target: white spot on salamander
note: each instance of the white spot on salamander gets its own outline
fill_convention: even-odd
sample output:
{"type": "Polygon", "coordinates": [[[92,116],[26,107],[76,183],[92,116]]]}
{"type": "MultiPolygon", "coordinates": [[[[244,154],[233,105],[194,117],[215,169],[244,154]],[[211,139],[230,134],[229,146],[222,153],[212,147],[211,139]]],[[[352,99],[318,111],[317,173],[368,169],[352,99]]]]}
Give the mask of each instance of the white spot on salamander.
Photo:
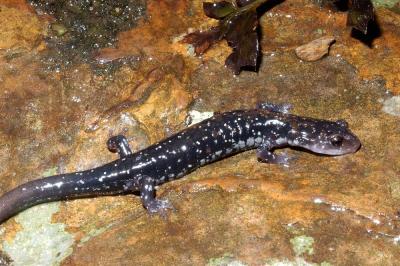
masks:
{"type": "Polygon", "coordinates": [[[254,138],[248,138],[246,142],[246,145],[249,146],[253,146],[255,142],[254,138]]]}
{"type": "Polygon", "coordinates": [[[239,148],[244,148],[245,146],[245,142],[241,140],[237,143],[239,144],[239,148]]]}
{"type": "Polygon", "coordinates": [[[280,138],[276,139],[276,144],[279,145],[286,143],[287,143],[287,140],[284,138],[280,138]]]}
{"type": "Polygon", "coordinates": [[[268,120],[263,124],[266,125],[271,125],[284,126],[285,124],[285,123],[281,121],[276,119],[271,119],[273,120],[268,120]]]}
{"type": "Polygon", "coordinates": [[[55,186],[58,188],[60,188],[63,184],[63,182],[59,181],[61,182],[57,182],[53,184],[51,183],[47,183],[43,186],[41,187],[43,191],[43,189],[51,188],[55,186]]]}
{"type": "Polygon", "coordinates": [[[54,183],[54,187],[55,186],[59,188],[65,183],[63,182],[56,182],[58,183],[54,183]]]}

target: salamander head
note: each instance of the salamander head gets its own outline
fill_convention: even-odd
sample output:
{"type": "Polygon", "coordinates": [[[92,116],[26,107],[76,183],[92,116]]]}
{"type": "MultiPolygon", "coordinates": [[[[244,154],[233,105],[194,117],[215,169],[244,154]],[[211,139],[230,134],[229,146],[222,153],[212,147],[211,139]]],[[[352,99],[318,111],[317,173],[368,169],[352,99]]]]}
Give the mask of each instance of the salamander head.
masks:
{"type": "Polygon", "coordinates": [[[348,128],[348,124],[344,120],[340,120],[333,122],[332,121],[308,119],[304,119],[296,124],[289,132],[288,143],[290,146],[301,147],[316,153],[328,155],[342,155],[355,152],[360,148],[361,144],[360,140],[348,128]]]}

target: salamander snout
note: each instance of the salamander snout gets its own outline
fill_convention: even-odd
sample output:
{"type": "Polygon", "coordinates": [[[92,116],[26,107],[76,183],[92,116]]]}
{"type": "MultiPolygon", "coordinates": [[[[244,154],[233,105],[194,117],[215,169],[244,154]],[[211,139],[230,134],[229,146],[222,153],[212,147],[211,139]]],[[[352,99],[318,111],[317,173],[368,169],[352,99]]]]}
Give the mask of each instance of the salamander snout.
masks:
{"type": "Polygon", "coordinates": [[[328,136],[325,146],[325,150],[322,150],[321,154],[322,153],[329,155],[341,155],[345,154],[354,153],[360,148],[361,144],[360,140],[352,133],[349,131],[346,132],[341,134],[334,134],[330,136],[328,136]]]}

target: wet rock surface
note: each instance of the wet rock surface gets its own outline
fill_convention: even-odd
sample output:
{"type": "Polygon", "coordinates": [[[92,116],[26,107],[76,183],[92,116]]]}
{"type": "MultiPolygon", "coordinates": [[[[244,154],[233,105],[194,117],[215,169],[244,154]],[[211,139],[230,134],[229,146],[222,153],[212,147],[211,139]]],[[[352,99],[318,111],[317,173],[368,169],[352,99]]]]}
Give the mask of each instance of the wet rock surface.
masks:
{"type": "Polygon", "coordinates": [[[210,26],[210,21],[202,12],[201,1],[177,0],[147,0],[146,17],[139,20],[137,26],[119,34],[117,46],[99,50],[95,58],[99,63],[96,68],[88,64],[78,63],[60,71],[49,71],[43,59],[48,18],[35,15],[28,4],[9,0],[0,5],[0,24],[7,20],[8,26],[0,28],[0,36],[7,36],[9,41],[0,47],[0,191],[4,193],[20,184],[43,176],[92,168],[117,158],[106,149],[106,141],[111,135],[125,134],[134,150],[139,150],[186,127],[188,111],[211,112],[253,107],[259,102],[291,103],[295,114],[328,119],[346,119],[354,133],[361,139],[363,146],[356,154],[339,157],[327,157],[291,150],[286,151],[296,158],[288,167],[258,163],[253,150],[201,168],[183,179],[162,185],[158,191],[160,197],[168,198],[176,208],[166,219],[147,215],[136,195],[85,199],[44,205],[30,211],[40,216],[23,214],[0,225],[1,252],[0,260],[8,264],[11,258],[17,265],[36,265],[44,254],[55,254],[40,263],[56,264],[63,258],[61,265],[196,265],[230,263],[241,263],[245,265],[275,265],[281,262],[314,265],[396,265],[400,252],[400,160],[400,124],[398,110],[400,48],[399,13],[380,7],[376,10],[380,33],[370,40],[355,36],[345,26],[345,13],[329,11],[308,2],[297,0],[283,2],[269,9],[261,18],[263,56],[258,73],[244,72],[236,77],[223,64],[231,49],[222,42],[201,57],[194,57],[189,46],[179,42],[184,34],[194,29],[210,26]],[[295,56],[294,48],[326,35],[334,36],[336,40],[328,55],[315,62],[303,62],[295,56]],[[29,239],[22,243],[21,236],[29,238],[26,220],[52,234],[44,246],[29,257],[20,257],[9,251],[21,247],[29,249],[29,239]],[[60,243],[56,239],[68,239],[70,247],[60,243]],[[20,25],[28,25],[26,30],[18,31],[20,25]]]}

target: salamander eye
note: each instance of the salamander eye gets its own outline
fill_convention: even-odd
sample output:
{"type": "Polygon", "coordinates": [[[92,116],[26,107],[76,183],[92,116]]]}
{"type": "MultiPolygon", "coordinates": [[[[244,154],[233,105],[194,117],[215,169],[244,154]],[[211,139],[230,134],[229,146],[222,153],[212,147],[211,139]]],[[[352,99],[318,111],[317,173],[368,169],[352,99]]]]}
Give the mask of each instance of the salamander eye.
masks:
{"type": "Polygon", "coordinates": [[[330,141],[332,145],[336,147],[340,147],[341,146],[343,141],[343,137],[340,135],[334,135],[330,137],[330,141]]]}

